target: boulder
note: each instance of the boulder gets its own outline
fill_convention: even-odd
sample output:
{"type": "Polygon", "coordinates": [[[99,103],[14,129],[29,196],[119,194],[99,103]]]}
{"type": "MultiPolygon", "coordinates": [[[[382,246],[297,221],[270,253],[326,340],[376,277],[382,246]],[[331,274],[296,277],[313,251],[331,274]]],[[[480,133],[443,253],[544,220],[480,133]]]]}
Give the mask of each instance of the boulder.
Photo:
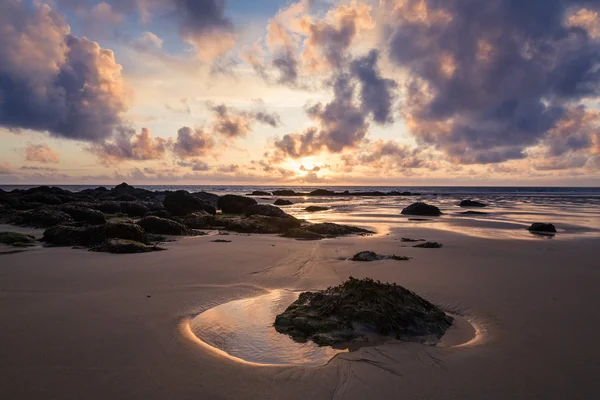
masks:
{"type": "Polygon", "coordinates": [[[556,229],[554,225],[550,223],[541,223],[537,222],[539,223],[534,223],[527,229],[532,232],[551,233],[557,233],[556,229]]]}
{"type": "Polygon", "coordinates": [[[365,229],[347,225],[343,225],[332,223],[319,223],[317,224],[312,224],[302,228],[308,231],[329,236],[341,236],[353,234],[373,234],[374,232],[365,229]]]}
{"type": "Polygon", "coordinates": [[[291,229],[283,233],[282,237],[298,239],[299,240],[320,240],[325,238],[325,236],[312,232],[306,230],[302,228],[294,228],[296,229],[291,229]]]}
{"type": "Polygon", "coordinates": [[[216,211],[212,205],[208,204],[208,205],[197,197],[183,190],[172,192],[168,192],[165,197],[164,202],[165,208],[175,216],[184,216],[199,211],[206,211],[216,215],[216,211]]]}
{"type": "Polygon", "coordinates": [[[124,202],[135,201],[139,200],[134,196],[129,194],[124,193],[124,194],[117,195],[114,199],[116,201],[122,201],[124,202]]]}
{"type": "Polygon", "coordinates": [[[324,189],[317,189],[312,191],[307,195],[312,196],[330,196],[335,195],[335,192],[333,191],[328,190],[324,189]]]}
{"type": "Polygon", "coordinates": [[[108,239],[120,239],[129,240],[146,243],[149,241],[143,228],[138,225],[133,223],[117,222],[110,222],[105,225],[98,228],[98,236],[104,235],[103,236],[108,239]]]}
{"type": "MultiPolygon", "coordinates": [[[[198,192],[192,193],[193,196],[203,201],[207,204],[210,204],[214,206],[216,211],[216,208],[219,197],[218,195],[202,191],[198,192]]],[[[214,215],[214,213],[207,211],[208,212],[214,215]]]]}
{"type": "Polygon", "coordinates": [[[284,199],[277,199],[274,203],[274,205],[278,206],[293,205],[294,203],[288,200],[284,199]]]}
{"type": "Polygon", "coordinates": [[[305,208],[305,211],[310,212],[317,212],[329,210],[329,208],[328,207],[316,206],[310,206],[305,208]]]}
{"type": "Polygon", "coordinates": [[[257,204],[256,200],[246,197],[234,195],[226,195],[219,198],[218,202],[218,206],[224,214],[245,214],[249,207],[257,204]]]}
{"type": "Polygon", "coordinates": [[[440,243],[436,242],[423,242],[425,243],[418,244],[413,246],[413,247],[418,248],[430,248],[428,249],[437,248],[441,248],[444,246],[440,243]]]}
{"type": "Polygon", "coordinates": [[[153,216],[161,218],[175,220],[173,216],[169,211],[165,210],[157,210],[155,211],[150,211],[145,214],[144,217],[148,217],[153,216]]]}
{"type": "Polygon", "coordinates": [[[273,205],[257,204],[258,205],[253,205],[247,208],[246,215],[248,216],[255,215],[259,215],[272,217],[283,218],[294,218],[279,208],[273,205]]]}
{"type": "Polygon", "coordinates": [[[143,228],[147,232],[155,234],[170,235],[190,235],[191,233],[187,227],[175,221],[157,217],[152,216],[148,217],[145,217],[136,223],[143,228]]]}
{"type": "Polygon", "coordinates": [[[13,232],[0,232],[0,243],[15,247],[26,247],[35,246],[36,240],[34,236],[13,232]]]}
{"type": "Polygon", "coordinates": [[[166,249],[153,245],[149,245],[135,241],[130,240],[118,239],[108,239],[101,244],[97,246],[91,248],[90,251],[99,252],[104,252],[116,254],[128,254],[145,253],[149,252],[166,250],[166,249]]]}
{"type": "Polygon", "coordinates": [[[401,214],[406,215],[431,216],[440,216],[442,213],[438,207],[422,202],[418,202],[410,205],[402,210],[401,214]]]}
{"type": "Polygon", "coordinates": [[[256,196],[270,196],[273,195],[269,192],[263,191],[253,191],[251,194],[251,195],[256,196]]]}
{"type": "Polygon", "coordinates": [[[99,203],[95,203],[93,207],[98,210],[106,214],[114,214],[121,213],[122,209],[121,204],[115,201],[104,201],[99,203]]]}
{"type": "Polygon", "coordinates": [[[119,202],[121,212],[125,214],[130,217],[142,217],[149,211],[148,207],[147,207],[139,202],[119,202]]]}
{"type": "Polygon", "coordinates": [[[181,221],[184,225],[191,229],[210,229],[214,227],[219,225],[215,216],[202,211],[190,214],[184,217],[181,221]]]}
{"type": "Polygon", "coordinates": [[[72,217],[75,221],[79,222],[83,222],[97,225],[106,223],[106,218],[102,212],[94,209],[81,207],[69,204],[62,207],[61,210],[72,217]]]}
{"type": "Polygon", "coordinates": [[[74,219],[69,215],[59,210],[47,208],[38,208],[38,209],[21,212],[10,218],[8,222],[21,226],[26,226],[40,228],[46,228],[57,225],[73,223],[74,219]]]}
{"type": "Polygon", "coordinates": [[[247,218],[237,218],[225,220],[225,227],[227,230],[241,233],[248,233],[267,234],[282,233],[294,228],[300,226],[300,221],[291,216],[288,218],[273,217],[257,215],[254,215],[247,218]]]}
{"type": "Polygon", "coordinates": [[[146,234],[142,228],[136,224],[115,222],[117,223],[106,223],[108,224],[88,227],[78,227],[61,225],[50,228],[45,231],[42,240],[49,244],[57,246],[90,246],[99,244],[108,239],[118,239],[129,240],[146,243],[148,242],[146,234]]]}
{"type": "Polygon", "coordinates": [[[58,225],[45,230],[43,236],[42,240],[48,244],[56,246],[73,246],[88,245],[89,238],[86,234],[86,228],[62,225],[58,225]]]}
{"type": "Polygon", "coordinates": [[[468,210],[470,211],[466,211],[459,214],[463,215],[486,215],[489,213],[478,211],[468,210]]]}
{"type": "Polygon", "coordinates": [[[60,205],[64,203],[55,195],[48,193],[43,193],[38,192],[27,195],[21,197],[21,201],[28,202],[33,202],[40,203],[46,205],[60,205]]]}
{"type": "Polygon", "coordinates": [[[299,194],[293,190],[290,190],[286,189],[284,190],[277,190],[272,192],[273,195],[278,196],[295,196],[299,194]]]}
{"type": "Polygon", "coordinates": [[[481,202],[468,199],[466,200],[462,200],[459,205],[461,207],[478,207],[480,208],[487,207],[487,204],[481,202]]]}
{"type": "Polygon", "coordinates": [[[297,301],[293,303],[282,313],[277,316],[274,322],[275,329],[280,333],[288,335],[294,340],[303,343],[310,340],[319,345],[333,345],[345,343],[358,338],[364,333],[356,331],[355,327],[364,327],[373,333],[406,340],[413,338],[433,337],[440,339],[454,320],[438,307],[403,287],[395,284],[383,283],[368,278],[361,280],[350,277],[347,281],[340,285],[322,291],[301,293],[297,301]]]}
{"type": "Polygon", "coordinates": [[[364,262],[368,262],[388,259],[392,260],[405,261],[410,260],[410,257],[399,256],[393,255],[380,255],[372,251],[363,251],[354,255],[351,259],[353,261],[364,262]]]}

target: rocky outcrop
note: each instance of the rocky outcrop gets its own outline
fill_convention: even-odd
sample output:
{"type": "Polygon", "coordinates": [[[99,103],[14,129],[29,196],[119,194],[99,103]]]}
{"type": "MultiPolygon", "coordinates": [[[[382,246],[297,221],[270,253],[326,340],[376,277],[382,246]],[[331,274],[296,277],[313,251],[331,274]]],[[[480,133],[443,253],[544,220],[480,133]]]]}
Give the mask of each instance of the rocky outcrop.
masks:
{"type": "Polygon", "coordinates": [[[162,251],[166,249],[153,245],[149,245],[139,242],[130,240],[118,239],[108,239],[99,245],[92,247],[89,251],[100,252],[104,252],[116,254],[129,254],[146,253],[156,251],[162,251]]]}
{"type": "Polygon", "coordinates": [[[147,206],[138,202],[120,202],[121,213],[125,214],[130,217],[142,217],[150,210],[147,206]]]}
{"type": "Polygon", "coordinates": [[[234,195],[226,195],[219,198],[218,203],[218,208],[221,209],[224,214],[245,214],[248,210],[249,207],[257,204],[256,200],[247,197],[234,195]]]}
{"type": "Polygon", "coordinates": [[[316,206],[310,206],[305,208],[305,211],[310,212],[317,212],[329,210],[329,208],[328,207],[316,206]]]}
{"type": "Polygon", "coordinates": [[[285,190],[277,190],[272,192],[273,195],[278,196],[294,196],[298,194],[295,191],[287,189],[283,189],[285,190]]]}
{"type": "Polygon", "coordinates": [[[530,231],[536,233],[536,232],[541,233],[555,233],[557,232],[556,228],[553,224],[549,223],[541,223],[537,222],[539,223],[534,223],[527,229],[530,231]]]}
{"type": "Polygon", "coordinates": [[[36,240],[34,236],[13,232],[0,232],[0,243],[11,246],[16,247],[28,247],[35,246],[36,240]]]}
{"type": "Polygon", "coordinates": [[[413,246],[413,247],[418,248],[426,248],[430,249],[435,248],[441,248],[444,246],[440,243],[436,242],[423,242],[425,243],[418,244],[413,246]]]}
{"type": "Polygon", "coordinates": [[[165,207],[173,216],[184,216],[195,212],[202,211],[208,212],[214,215],[216,212],[214,206],[206,203],[188,192],[183,190],[172,192],[168,192],[165,197],[164,202],[165,207]]]}
{"type": "Polygon", "coordinates": [[[431,337],[441,338],[453,322],[453,318],[447,315],[438,307],[399,285],[379,282],[368,278],[362,280],[351,278],[342,284],[322,291],[301,293],[298,299],[275,318],[274,327],[280,333],[288,335],[294,340],[302,343],[310,340],[319,345],[339,345],[361,337],[362,333],[356,332],[355,327],[362,326],[377,334],[403,339],[431,337]]]}
{"type": "Polygon", "coordinates": [[[334,191],[323,189],[317,189],[312,191],[308,194],[311,196],[332,196],[336,194],[334,191]]]}
{"type": "Polygon", "coordinates": [[[461,207],[476,207],[480,208],[487,207],[487,204],[481,202],[468,199],[466,200],[462,200],[459,205],[461,207]]]}
{"type": "Polygon", "coordinates": [[[218,219],[214,216],[203,211],[186,215],[181,221],[184,225],[191,229],[211,229],[217,226],[219,226],[218,219]]]}
{"type": "Polygon", "coordinates": [[[75,221],[80,222],[84,222],[89,224],[93,224],[97,225],[106,223],[106,218],[102,212],[94,209],[70,205],[66,205],[61,208],[61,210],[72,217],[75,221]]]}
{"type": "Polygon", "coordinates": [[[274,203],[274,205],[279,206],[293,205],[294,203],[288,200],[284,199],[277,199],[274,203]]]}
{"type": "Polygon", "coordinates": [[[32,210],[24,211],[11,215],[7,217],[7,222],[15,225],[39,228],[46,228],[57,225],[71,223],[75,221],[71,216],[59,210],[47,208],[40,208],[32,210]]]}
{"type": "Polygon", "coordinates": [[[258,205],[253,205],[247,208],[246,215],[248,216],[255,215],[259,215],[280,218],[294,218],[279,208],[273,205],[257,204],[258,205]]]}
{"type": "Polygon", "coordinates": [[[406,215],[429,216],[440,216],[442,213],[438,207],[422,202],[418,202],[410,205],[402,210],[401,214],[406,215]]]}
{"type": "Polygon", "coordinates": [[[410,260],[410,258],[408,257],[392,255],[381,255],[376,253],[372,251],[363,251],[354,255],[351,259],[352,261],[365,262],[369,262],[388,259],[402,261],[410,260]]]}
{"type": "Polygon", "coordinates": [[[282,218],[257,215],[254,215],[247,218],[235,218],[223,220],[226,230],[242,233],[247,233],[270,234],[287,232],[289,230],[300,226],[300,221],[291,216],[282,218]]]}
{"type": "Polygon", "coordinates": [[[272,193],[264,191],[254,191],[249,195],[256,196],[271,196],[272,194],[272,193]]]}
{"type": "Polygon", "coordinates": [[[81,227],[61,225],[50,228],[45,231],[42,240],[48,244],[58,246],[90,246],[97,245],[109,239],[120,239],[148,243],[148,239],[146,233],[140,226],[130,223],[106,223],[108,224],[88,227],[81,227]]]}
{"type": "Polygon", "coordinates": [[[318,240],[326,238],[330,238],[354,234],[373,234],[374,232],[364,229],[352,226],[335,224],[333,223],[320,223],[318,224],[312,224],[289,230],[282,235],[284,237],[293,238],[303,240],[318,240]]]}
{"type": "Polygon", "coordinates": [[[190,235],[193,233],[185,226],[175,221],[157,217],[152,216],[148,217],[145,217],[136,223],[143,228],[146,232],[155,234],[168,235],[174,235],[181,236],[190,235]]]}

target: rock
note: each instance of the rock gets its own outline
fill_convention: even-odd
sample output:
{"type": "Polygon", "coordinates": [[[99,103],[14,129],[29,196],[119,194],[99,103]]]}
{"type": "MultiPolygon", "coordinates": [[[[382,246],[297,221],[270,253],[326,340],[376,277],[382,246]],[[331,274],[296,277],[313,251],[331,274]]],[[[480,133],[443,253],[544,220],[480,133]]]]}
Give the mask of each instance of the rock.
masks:
{"type": "Polygon", "coordinates": [[[474,211],[471,210],[467,211],[460,213],[462,215],[486,215],[489,213],[478,211],[474,211]]]}
{"type": "Polygon", "coordinates": [[[302,228],[295,228],[288,231],[282,234],[282,237],[298,239],[299,240],[320,240],[325,238],[325,236],[312,232],[306,230],[302,228]]]}
{"type": "Polygon", "coordinates": [[[554,225],[550,223],[534,223],[527,229],[532,232],[553,233],[557,233],[556,229],[554,225]]]}
{"type": "Polygon", "coordinates": [[[165,210],[158,210],[156,211],[151,211],[147,212],[144,216],[145,217],[153,216],[161,218],[175,220],[173,216],[169,211],[165,210]]]}
{"type": "Polygon", "coordinates": [[[334,223],[320,223],[307,226],[303,228],[311,232],[317,233],[322,235],[335,236],[340,236],[354,234],[372,234],[375,232],[364,229],[352,226],[336,224],[334,223]]]}
{"type": "MultiPolygon", "coordinates": [[[[216,211],[216,207],[218,202],[219,196],[211,193],[200,191],[202,192],[198,192],[192,193],[193,196],[205,202],[205,204],[210,204],[214,206],[216,211]]],[[[213,215],[217,212],[213,213],[208,211],[206,211],[213,215]]]]}
{"type": "Polygon", "coordinates": [[[401,238],[401,242],[423,242],[426,240],[424,239],[419,239],[405,238],[401,238]]]}
{"type": "Polygon", "coordinates": [[[294,203],[288,200],[282,199],[277,199],[274,203],[274,205],[278,206],[293,205],[294,203]]]}
{"type": "Polygon", "coordinates": [[[412,247],[419,248],[441,248],[444,246],[440,243],[436,242],[427,242],[416,245],[415,245],[412,247]]]}
{"type": "Polygon", "coordinates": [[[145,217],[136,223],[143,228],[147,232],[155,234],[172,235],[190,235],[191,233],[187,227],[175,221],[170,220],[162,218],[152,216],[148,217],[145,217]]]}
{"type": "Polygon", "coordinates": [[[23,196],[21,197],[21,201],[28,202],[35,202],[40,203],[46,205],[60,205],[64,203],[55,195],[47,193],[34,193],[29,195],[23,196]]]}
{"type": "Polygon", "coordinates": [[[468,199],[466,200],[462,200],[459,205],[461,207],[487,207],[487,204],[481,202],[468,199]]]}
{"type": "Polygon", "coordinates": [[[134,196],[127,194],[121,194],[115,197],[115,201],[122,201],[126,202],[133,201],[137,201],[138,199],[134,196]]]}
{"type": "Polygon", "coordinates": [[[440,216],[442,213],[438,207],[422,202],[418,202],[410,205],[402,210],[401,214],[406,215],[431,216],[440,216]]]}
{"type": "Polygon", "coordinates": [[[218,202],[218,206],[224,214],[245,214],[249,207],[257,204],[256,200],[246,197],[234,195],[226,195],[219,198],[218,202]]]}
{"type": "Polygon", "coordinates": [[[229,243],[233,242],[229,240],[217,239],[218,240],[214,240],[211,242],[218,243],[229,243]]]}
{"type": "Polygon", "coordinates": [[[113,201],[104,201],[99,203],[95,203],[93,207],[98,210],[106,214],[115,214],[120,213],[122,212],[122,208],[120,203],[113,201]]]}
{"type": "Polygon", "coordinates": [[[246,215],[248,216],[255,215],[259,215],[272,217],[283,218],[294,218],[279,208],[273,205],[257,204],[258,205],[253,205],[247,208],[246,215]]]}
{"type": "Polygon", "coordinates": [[[282,313],[275,318],[274,327],[280,333],[290,335],[295,341],[304,342],[311,340],[320,345],[332,345],[345,343],[357,338],[362,334],[355,330],[356,326],[366,327],[375,333],[402,339],[432,337],[441,338],[454,320],[436,306],[401,286],[367,279],[360,280],[350,277],[349,280],[338,286],[315,292],[305,292],[282,313]]]}
{"type": "Polygon", "coordinates": [[[352,261],[367,262],[382,260],[388,259],[401,261],[405,261],[410,260],[410,257],[399,256],[393,255],[390,256],[386,255],[379,255],[374,252],[370,251],[363,251],[354,255],[351,259],[352,261]]]}
{"type": "Polygon", "coordinates": [[[329,208],[328,207],[316,206],[310,206],[305,208],[305,211],[310,212],[317,212],[329,210],[329,208]]]}
{"type": "Polygon", "coordinates": [[[34,236],[13,232],[0,232],[0,243],[8,245],[15,247],[26,247],[35,246],[36,240],[34,236]]]}
{"type": "Polygon", "coordinates": [[[88,246],[97,245],[109,239],[120,239],[148,243],[147,235],[141,227],[135,224],[127,223],[106,223],[108,224],[88,227],[78,227],[61,225],[50,228],[44,232],[43,241],[49,244],[57,246],[88,246]]]}
{"type": "Polygon", "coordinates": [[[97,236],[104,235],[105,238],[110,239],[121,239],[139,242],[148,243],[148,238],[143,228],[138,225],[133,223],[113,222],[110,222],[98,229],[97,236]]]}
{"type": "Polygon", "coordinates": [[[130,217],[143,217],[149,210],[149,208],[142,204],[138,202],[121,202],[120,204],[121,212],[125,214],[130,217]]]}
{"type": "Polygon", "coordinates": [[[21,226],[26,226],[40,228],[46,228],[57,225],[72,223],[74,222],[73,218],[69,215],[61,211],[47,208],[38,208],[38,209],[21,212],[9,219],[9,222],[21,226]]]}
{"type": "Polygon", "coordinates": [[[201,211],[187,215],[181,221],[186,227],[193,229],[211,229],[216,226],[218,226],[216,217],[205,212],[201,211]]]}
{"type": "Polygon", "coordinates": [[[200,211],[207,211],[214,215],[216,212],[215,207],[209,204],[208,205],[197,197],[184,190],[181,190],[167,193],[164,200],[164,207],[175,216],[183,216],[200,211]]]}
{"type": "Polygon", "coordinates": [[[273,234],[285,232],[293,228],[300,226],[300,221],[292,217],[288,218],[269,217],[269,216],[254,215],[247,218],[238,218],[226,220],[224,221],[226,229],[232,231],[242,233],[273,234]]]}
{"type": "Polygon", "coordinates": [[[307,195],[312,196],[331,196],[337,194],[333,191],[332,191],[324,189],[317,189],[312,191],[307,195]]]}
{"type": "Polygon", "coordinates": [[[253,191],[251,194],[251,195],[256,196],[270,196],[273,195],[269,192],[261,191],[253,191]]]}
{"type": "Polygon", "coordinates": [[[58,246],[74,246],[87,245],[89,238],[85,233],[86,228],[62,225],[58,225],[45,230],[43,236],[42,240],[48,244],[58,246]]]}
{"type": "Polygon", "coordinates": [[[286,189],[287,190],[277,190],[272,192],[273,195],[278,196],[294,196],[298,195],[295,191],[286,189]]]}
{"type": "Polygon", "coordinates": [[[62,206],[61,210],[72,217],[75,221],[79,222],[83,222],[97,225],[106,223],[106,219],[103,213],[100,211],[89,208],[80,207],[69,204],[70,205],[62,206]]]}
{"type": "Polygon", "coordinates": [[[108,239],[101,244],[97,246],[91,248],[90,251],[99,252],[104,252],[116,254],[127,254],[144,253],[156,251],[162,251],[166,249],[153,245],[149,245],[135,241],[130,240],[118,239],[108,239]]]}

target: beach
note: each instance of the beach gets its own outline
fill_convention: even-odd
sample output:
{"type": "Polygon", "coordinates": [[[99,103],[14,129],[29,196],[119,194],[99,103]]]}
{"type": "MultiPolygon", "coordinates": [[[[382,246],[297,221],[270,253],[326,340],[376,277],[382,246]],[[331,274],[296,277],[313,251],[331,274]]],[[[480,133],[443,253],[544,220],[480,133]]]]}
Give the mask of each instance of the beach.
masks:
{"type": "Polygon", "coordinates": [[[600,269],[596,260],[600,241],[596,235],[570,238],[518,237],[487,238],[424,226],[396,228],[368,237],[353,236],[319,241],[298,241],[271,235],[228,235],[229,243],[214,243],[215,236],[189,237],[165,244],[167,251],[146,254],[116,255],[61,248],[41,248],[21,253],[1,256],[0,281],[1,324],[0,342],[0,398],[107,399],[279,399],[363,399],[367,397],[425,399],[500,398],[593,399],[600,395],[598,352],[594,346],[600,322],[596,310],[600,269]],[[351,276],[399,283],[449,312],[464,316],[477,330],[477,337],[462,346],[440,347],[414,343],[384,344],[339,354],[322,366],[251,365],[203,347],[184,327],[187,320],[217,305],[263,294],[273,289],[315,290],[340,283],[351,276]],[[371,263],[356,263],[345,259],[362,250],[413,257],[407,262],[384,260],[371,263]],[[442,249],[417,249],[400,241],[401,237],[422,238],[443,243],[442,249]]]}

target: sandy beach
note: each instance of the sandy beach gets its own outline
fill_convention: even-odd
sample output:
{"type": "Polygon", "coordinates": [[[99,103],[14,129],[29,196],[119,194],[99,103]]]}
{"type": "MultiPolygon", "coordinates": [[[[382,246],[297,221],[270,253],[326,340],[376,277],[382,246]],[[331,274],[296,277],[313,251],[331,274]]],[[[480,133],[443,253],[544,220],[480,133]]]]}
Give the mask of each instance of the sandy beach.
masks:
{"type": "Polygon", "coordinates": [[[169,251],[135,255],[111,255],[64,248],[38,248],[24,253],[0,256],[0,303],[0,397],[7,399],[280,399],[363,399],[368,397],[420,399],[509,398],[594,399],[600,395],[600,365],[595,343],[600,322],[596,308],[600,272],[597,261],[598,237],[570,239],[485,239],[443,230],[412,227],[370,237],[350,237],[316,241],[297,241],[270,235],[229,235],[230,243],[214,243],[215,236],[188,238],[165,244],[169,251]],[[180,328],[185,321],[216,305],[281,288],[311,290],[338,284],[350,276],[374,278],[403,285],[450,312],[462,315],[478,329],[477,340],[463,346],[442,348],[413,343],[387,344],[338,355],[323,367],[258,366],[241,363],[200,346],[180,328]],[[363,264],[342,259],[366,249],[414,257],[406,262],[387,260],[363,264]],[[419,249],[403,246],[400,237],[424,238],[444,243],[443,249],[419,249]]]}

